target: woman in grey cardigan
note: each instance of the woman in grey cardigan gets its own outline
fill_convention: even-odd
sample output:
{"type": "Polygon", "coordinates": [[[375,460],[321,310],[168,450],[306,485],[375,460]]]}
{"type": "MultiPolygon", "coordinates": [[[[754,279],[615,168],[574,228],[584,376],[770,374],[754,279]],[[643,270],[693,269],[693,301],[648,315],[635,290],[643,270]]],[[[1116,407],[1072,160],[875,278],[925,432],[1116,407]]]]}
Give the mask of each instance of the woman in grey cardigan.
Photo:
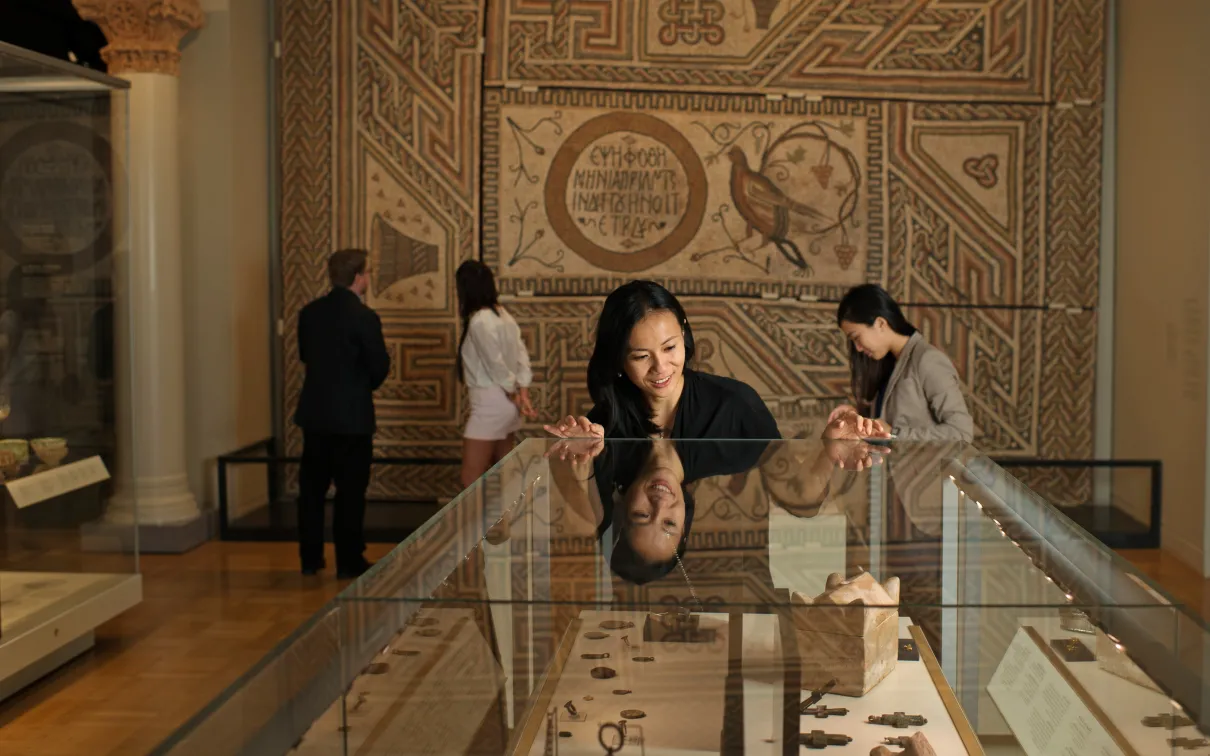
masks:
{"type": "Polygon", "coordinates": [[[894,438],[907,441],[972,441],[973,422],[964,400],[955,367],[947,355],[927,342],[906,319],[898,305],[885,290],[872,283],[850,289],[838,307],[837,320],[849,343],[851,384],[856,406],[844,405],[833,411],[828,422],[848,412],[878,419],[894,438]]]}

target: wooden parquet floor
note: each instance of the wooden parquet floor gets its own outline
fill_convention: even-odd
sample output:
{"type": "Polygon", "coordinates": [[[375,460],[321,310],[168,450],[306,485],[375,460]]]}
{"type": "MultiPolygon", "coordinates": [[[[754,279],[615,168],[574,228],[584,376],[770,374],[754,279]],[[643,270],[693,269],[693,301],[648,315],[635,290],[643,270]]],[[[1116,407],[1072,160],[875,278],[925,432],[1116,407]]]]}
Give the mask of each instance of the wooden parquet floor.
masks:
{"type": "MultiPolygon", "coordinates": [[[[6,756],[141,756],[157,745],[335,595],[345,583],[336,581],[332,567],[320,577],[303,577],[298,570],[296,543],[208,543],[185,555],[146,555],[141,558],[144,586],[144,602],[98,629],[95,649],[0,705],[0,754],[6,756]]],[[[366,557],[376,559],[390,549],[389,545],[370,545],[366,557]]],[[[335,565],[329,544],[328,565],[335,565]]]]}
{"type": "MultiPolygon", "coordinates": [[[[0,705],[0,755],[7,756],[142,756],[176,729],[340,590],[331,572],[319,578],[303,578],[297,571],[296,546],[288,543],[211,543],[183,556],[145,556],[142,560],[145,599],[142,604],[98,629],[96,648],[81,658],[0,705]]],[[[1122,554],[1187,604],[1205,613],[1210,583],[1174,559],[1153,551],[1131,551],[1122,554]]],[[[386,545],[371,545],[366,556],[376,560],[390,548],[386,545]]]]}

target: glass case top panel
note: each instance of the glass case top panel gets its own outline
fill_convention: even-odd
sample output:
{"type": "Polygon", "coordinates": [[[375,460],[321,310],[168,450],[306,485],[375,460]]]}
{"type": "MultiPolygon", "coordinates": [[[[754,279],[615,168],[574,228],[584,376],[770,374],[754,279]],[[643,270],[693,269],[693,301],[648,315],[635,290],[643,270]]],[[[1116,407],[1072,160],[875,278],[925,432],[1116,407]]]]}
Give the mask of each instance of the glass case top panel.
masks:
{"type": "Polygon", "coordinates": [[[344,600],[569,604],[595,609],[759,612],[802,604],[841,609],[857,600],[867,606],[1111,606],[1172,607],[1175,603],[1062,515],[967,445],[895,443],[894,448],[814,440],[756,441],[572,441],[531,438],[344,592],[344,600]]]}
{"type": "Polygon", "coordinates": [[[63,61],[36,53],[5,43],[0,42],[0,92],[31,91],[29,92],[101,90],[125,89],[130,86],[128,82],[68,61],[63,61]]]}

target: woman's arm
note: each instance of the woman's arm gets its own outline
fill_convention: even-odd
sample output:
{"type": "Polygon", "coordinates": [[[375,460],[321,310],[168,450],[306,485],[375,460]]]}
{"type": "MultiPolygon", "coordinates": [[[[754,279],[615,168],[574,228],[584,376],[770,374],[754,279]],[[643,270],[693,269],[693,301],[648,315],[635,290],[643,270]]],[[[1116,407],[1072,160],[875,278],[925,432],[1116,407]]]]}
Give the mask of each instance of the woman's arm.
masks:
{"type": "Polygon", "coordinates": [[[566,510],[574,513],[583,521],[590,524],[594,534],[603,517],[603,506],[593,492],[596,487],[593,475],[594,466],[591,458],[586,463],[570,459],[562,459],[552,453],[548,458],[552,480],[566,510]]]}
{"type": "Polygon", "coordinates": [[[940,440],[970,442],[973,438],[973,421],[963,396],[957,372],[951,360],[941,350],[929,349],[921,356],[918,372],[921,387],[936,424],[930,427],[899,428],[895,430],[899,440],[914,441],[929,441],[940,440]]]}
{"type": "Polygon", "coordinates": [[[526,345],[520,331],[518,326],[515,331],[516,367],[516,379],[517,385],[521,388],[528,388],[532,382],[532,368],[526,345]]]}

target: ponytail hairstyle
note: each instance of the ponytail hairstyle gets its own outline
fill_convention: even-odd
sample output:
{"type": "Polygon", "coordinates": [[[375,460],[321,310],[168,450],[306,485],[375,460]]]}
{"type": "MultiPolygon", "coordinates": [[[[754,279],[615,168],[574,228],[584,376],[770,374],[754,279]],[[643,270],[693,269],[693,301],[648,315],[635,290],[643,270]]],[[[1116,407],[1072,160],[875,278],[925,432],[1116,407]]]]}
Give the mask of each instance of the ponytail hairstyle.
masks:
{"type": "Polygon", "coordinates": [[[462,357],[462,347],[469,333],[469,323],[472,316],[481,309],[490,308],[499,313],[498,297],[493,274],[490,268],[478,260],[467,260],[460,265],[455,274],[456,287],[462,331],[457,352],[457,372],[460,381],[465,382],[464,367],[462,357]]]}
{"type": "Polygon", "coordinates": [[[630,334],[634,327],[650,313],[662,311],[672,312],[683,331],[686,368],[694,357],[694,342],[692,332],[683,308],[675,296],[658,284],[650,281],[635,280],[618,287],[606,299],[598,321],[594,350],[589,361],[587,374],[588,390],[593,401],[604,413],[601,422],[608,438],[647,438],[660,432],[653,420],[651,409],[642,391],[630,381],[623,369],[630,350],[630,334]]]}
{"type": "MultiPolygon", "coordinates": [[[[910,336],[916,333],[916,328],[908,322],[900,307],[883,288],[875,284],[864,284],[853,288],[842,298],[837,311],[837,325],[846,322],[872,327],[881,317],[896,334],[910,336]]],[[[876,360],[858,351],[855,343],[849,342],[849,352],[851,379],[851,388],[858,413],[873,417],[879,391],[884,390],[895,368],[897,358],[889,352],[880,360],[876,360]]]]}

